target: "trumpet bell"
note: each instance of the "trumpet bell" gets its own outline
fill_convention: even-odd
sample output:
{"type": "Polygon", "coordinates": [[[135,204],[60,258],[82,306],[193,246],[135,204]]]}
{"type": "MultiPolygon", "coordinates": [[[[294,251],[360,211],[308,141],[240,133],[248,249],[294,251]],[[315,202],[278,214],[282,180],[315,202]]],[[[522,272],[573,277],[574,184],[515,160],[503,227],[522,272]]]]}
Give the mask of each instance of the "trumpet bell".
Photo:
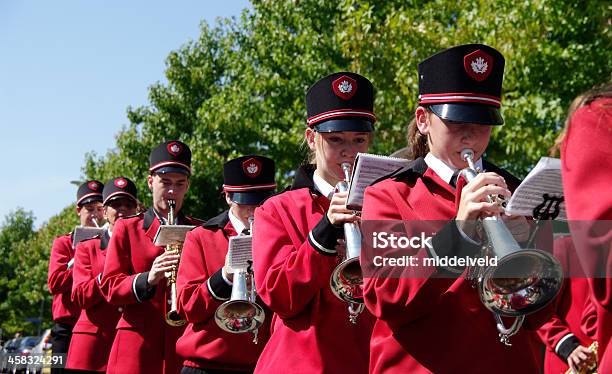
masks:
{"type": "Polygon", "coordinates": [[[166,315],[166,323],[171,326],[174,326],[179,327],[185,325],[187,321],[182,319],[178,312],[175,310],[170,310],[166,315]]]}
{"type": "Polygon", "coordinates": [[[516,317],[532,313],[542,308],[555,298],[560,290],[563,277],[563,271],[558,261],[551,255],[543,251],[535,249],[526,249],[507,255],[500,259],[497,266],[490,267],[485,270],[479,283],[480,295],[481,300],[488,309],[503,316],[516,317]]]}
{"type": "Polygon", "coordinates": [[[334,270],[330,279],[330,286],[334,295],[345,302],[354,303],[363,303],[363,276],[361,267],[359,261],[359,257],[355,257],[347,259],[338,265],[334,270]]]}
{"type": "Polygon", "coordinates": [[[239,300],[231,300],[222,304],[215,312],[215,320],[218,326],[224,331],[237,334],[256,330],[262,325],[265,319],[265,313],[262,307],[255,303],[249,301],[239,300]]]}

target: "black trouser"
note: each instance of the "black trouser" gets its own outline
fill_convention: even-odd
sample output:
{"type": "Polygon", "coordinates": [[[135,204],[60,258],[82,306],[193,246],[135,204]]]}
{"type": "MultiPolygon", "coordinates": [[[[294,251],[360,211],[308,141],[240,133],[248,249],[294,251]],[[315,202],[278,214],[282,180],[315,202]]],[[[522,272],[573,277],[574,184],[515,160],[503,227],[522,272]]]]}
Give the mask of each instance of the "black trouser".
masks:
{"type": "Polygon", "coordinates": [[[235,371],[226,370],[212,369],[205,369],[186,366],[183,366],[182,370],[181,370],[180,374],[246,374],[251,373],[253,372],[235,371]]]}
{"type": "MultiPolygon", "coordinates": [[[[53,355],[64,354],[64,365],[66,364],[65,360],[66,360],[69,347],[72,335],[72,330],[74,326],[64,323],[56,322],[54,326],[51,331],[51,350],[53,355]]],[[[67,373],[66,369],[60,368],[51,368],[51,374],[58,374],[67,373]]]]}

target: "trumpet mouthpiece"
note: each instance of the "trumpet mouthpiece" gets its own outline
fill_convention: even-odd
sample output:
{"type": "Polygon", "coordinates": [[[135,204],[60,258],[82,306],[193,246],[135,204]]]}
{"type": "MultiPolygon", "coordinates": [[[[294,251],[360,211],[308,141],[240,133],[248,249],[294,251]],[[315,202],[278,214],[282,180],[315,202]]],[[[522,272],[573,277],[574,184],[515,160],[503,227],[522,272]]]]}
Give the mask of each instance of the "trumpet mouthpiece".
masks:
{"type": "Polygon", "coordinates": [[[461,151],[461,155],[462,159],[467,161],[469,159],[467,158],[473,159],[474,155],[474,151],[472,149],[466,148],[461,151]]]}

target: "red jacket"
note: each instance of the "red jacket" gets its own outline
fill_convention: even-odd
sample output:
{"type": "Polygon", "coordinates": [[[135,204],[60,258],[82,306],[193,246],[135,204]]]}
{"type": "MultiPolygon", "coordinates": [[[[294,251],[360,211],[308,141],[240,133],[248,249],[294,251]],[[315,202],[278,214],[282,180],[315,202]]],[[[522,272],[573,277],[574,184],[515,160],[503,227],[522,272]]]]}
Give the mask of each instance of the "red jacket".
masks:
{"type": "Polygon", "coordinates": [[[597,310],[597,339],[599,346],[600,368],[598,372],[612,372],[612,257],[611,253],[612,249],[612,196],[609,192],[612,179],[612,104],[612,98],[602,98],[578,109],[573,116],[561,150],[563,185],[568,217],[575,245],[582,264],[588,276],[597,276],[589,280],[593,300],[597,310]]]}
{"type": "Polygon", "coordinates": [[[570,271],[571,267],[580,266],[579,260],[572,242],[572,237],[563,237],[555,241],[554,253],[564,269],[564,273],[568,275],[558,297],[553,301],[555,312],[551,319],[538,329],[538,334],[546,347],[544,366],[544,373],[549,374],[565,373],[569,367],[566,362],[567,357],[579,344],[588,347],[592,342],[594,337],[589,337],[582,329],[584,312],[590,306],[590,294],[587,279],[577,277],[570,271]]]}
{"type": "MultiPolygon", "coordinates": [[[[163,280],[155,287],[149,288],[147,281],[148,273],[155,258],[163,253],[164,247],[153,246],[153,239],[161,223],[152,208],[145,213],[138,216],[119,220],[115,225],[109,246],[101,284],[101,290],[107,301],[114,305],[123,306],[123,313],[117,325],[117,330],[108,363],[108,373],[178,373],[181,367],[181,361],[176,353],[176,342],[183,332],[185,327],[171,327],[164,321],[167,310],[167,297],[168,293],[167,282],[163,280]]],[[[179,224],[189,224],[196,225],[202,222],[179,215],[179,224]]]]}
{"type": "Polygon", "coordinates": [[[100,280],[104,267],[108,244],[110,239],[107,231],[103,236],[83,241],[77,245],[75,258],[72,295],[73,302],[81,308],[79,319],[74,327],[66,367],[74,369],[97,371],[105,371],[108,359],[115,334],[115,329],[122,312],[121,307],[109,304],[104,298],[100,289],[100,280]]]}
{"type": "MultiPolygon", "coordinates": [[[[350,324],[346,304],[335,297],[330,290],[330,277],[339,260],[333,252],[336,238],[331,236],[324,246],[318,246],[311,240],[313,231],[327,225],[323,220],[329,206],[329,200],[314,191],[312,179],[313,169],[302,168],[298,172],[295,182],[291,190],[269,198],[255,213],[253,257],[258,294],[274,313],[270,338],[256,366],[255,373],[368,373],[369,343],[374,319],[366,311],[359,316],[356,325],[350,324]]],[[[317,239],[325,238],[324,229],[317,239]]]]}
{"type": "MultiPolygon", "coordinates": [[[[535,333],[526,330],[530,323],[528,317],[519,333],[511,337],[512,347],[500,343],[493,315],[480,301],[477,290],[463,277],[430,277],[437,269],[428,267],[419,269],[417,276],[365,278],[365,296],[366,306],[377,318],[371,342],[370,373],[538,373],[540,369],[538,362],[538,350],[535,333]]],[[[440,178],[421,158],[416,160],[395,176],[375,184],[366,189],[361,222],[367,225],[370,220],[414,220],[422,222],[429,220],[442,220],[447,221],[456,215],[456,191],[440,178]]],[[[485,162],[485,168],[503,175],[512,190],[518,183],[517,179],[485,162]]],[[[434,247],[437,252],[450,251],[445,255],[452,255],[452,244],[437,248],[434,236],[434,247]]],[[[362,267],[366,265],[367,254],[362,253],[362,267]]],[[[456,228],[455,222],[451,221],[445,227],[456,228]]],[[[429,256],[423,249],[418,256],[429,256]]],[[[441,274],[445,269],[438,269],[441,274]]]]}
{"type": "Polygon", "coordinates": [[[217,369],[237,371],[253,371],[258,358],[266,343],[269,332],[269,324],[271,313],[266,313],[266,322],[258,332],[258,345],[253,344],[253,333],[237,334],[228,333],[219,328],[214,317],[216,309],[225,301],[229,299],[232,287],[223,280],[222,273],[229,242],[229,237],[237,235],[229,219],[228,211],[225,212],[187,234],[177,280],[179,312],[184,315],[189,323],[184,334],[177,342],[177,353],[185,358],[184,365],[206,369],[217,369]]]}
{"type": "Polygon", "coordinates": [[[73,266],[68,270],[68,264],[74,256],[74,251],[72,247],[72,234],[66,234],[55,239],[51,250],[48,274],[48,286],[50,291],[53,296],[52,315],[54,321],[71,325],[75,324],[80,312],[80,308],[72,302],[71,297],[73,266]]]}

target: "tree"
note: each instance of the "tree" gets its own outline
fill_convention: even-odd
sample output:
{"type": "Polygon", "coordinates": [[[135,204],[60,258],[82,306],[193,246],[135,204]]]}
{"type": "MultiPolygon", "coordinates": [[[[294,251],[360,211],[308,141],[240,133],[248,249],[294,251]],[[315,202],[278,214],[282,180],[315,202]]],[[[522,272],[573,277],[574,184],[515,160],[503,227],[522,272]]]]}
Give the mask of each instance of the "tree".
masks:
{"type": "MultiPolygon", "coordinates": [[[[47,286],[47,274],[51,247],[55,237],[70,232],[78,223],[78,218],[72,206],[66,208],[59,214],[53,217],[36,232],[31,231],[23,240],[18,240],[14,237],[9,239],[13,249],[10,256],[12,273],[4,278],[9,291],[6,296],[1,299],[0,310],[0,325],[2,329],[10,334],[20,331],[28,335],[34,335],[37,331],[37,325],[27,320],[42,317],[42,327],[47,328],[52,325],[51,306],[52,298],[47,286]]],[[[24,227],[32,228],[33,218],[32,213],[27,213],[24,227]]],[[[2,229],[2,237],[6,229],[2,229]]],[[[25,234],[28,230],[22,230],[25,234]]],[[[3,275],[7,273],[3,269],[3,275]]]]}
{"type": "Polygon", "coordinates": [[[302,142],[306,114],[304,100],[306,90],[317,79],[331,72],[346,69],[359,72],[372,80],[376,89],[375,110],[379,119],[373,152],[390,153],[404,146],[406,127],[417,104],[417,62],[438,50],[461,43],[483,42],[500,49],[507,59],[503,108],[506,125],[496,130],[488,154],[492,160],[522,175],[548,150],[563,122],[565,108],[575,95],[596,83],[610,80],[610,43],[609,16],[605,3],[591,2],[579,5],[553,0],[517,3],[513,1],[412,1],[396,2],[307,0],[290,2],[254,1],[252,11],[245,10],[239,19],[224,19],[212,28],[202,23],[200,39],[171,52],[167,60],[167,84],[157,83],[150,88],[150,105],[128,109],[129,124],[117,137],[117,149],[102,156],[88,154],[84,174],[109,179],[117,175],[125,175],[137,181],[145,202],[150,196],[145,182],[148,152],[163,139],[178,138],[189,144],[193,151],[193,178],[186,205],[197,215],[208,218],[225,206],[221,198],[221,163],[232,157],[250,153],[262,153],[276,160],[279,184],[284,185],[290,181],[291,171],[305,159],[302,142]]]}
{"type": "Polygon", "coordinates": [[[34,219],[32,212],[27,212],[20,208],[5,215],[4,221],[0,227],[0,268],[2,276],[0,280],[0,327],[10,335],[20,330],[13,322],[10,317],[14,313],[12,305],[8,302],[9,296],[16,286],[16,277],[17,269],[22,258],[22,254],[19,250],[21,244],[28,241],[34,233],[33,227],[34,219]]]}

